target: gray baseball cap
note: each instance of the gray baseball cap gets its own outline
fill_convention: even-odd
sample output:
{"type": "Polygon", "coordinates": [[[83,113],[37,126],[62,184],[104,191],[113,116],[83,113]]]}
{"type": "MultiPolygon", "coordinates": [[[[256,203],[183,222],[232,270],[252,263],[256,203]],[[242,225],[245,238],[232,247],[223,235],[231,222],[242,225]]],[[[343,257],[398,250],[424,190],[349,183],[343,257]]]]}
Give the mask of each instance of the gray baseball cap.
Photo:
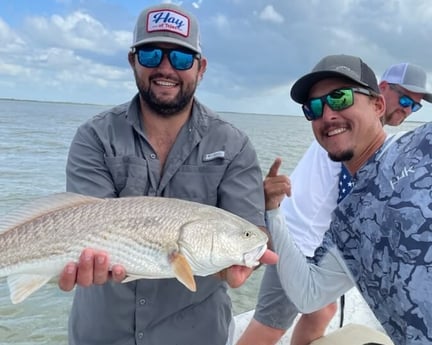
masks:
{"type": "Polygon", "coordinates": [[[423,99],[428,102],[432,103],[432,93],[426,90],[426,84],[427,78],[426,73],[423,68],[417,65],[409,63],[400,63],[391,66],[385,71],[380,81],[385,81],[391,84],[397,84],[409,91],[416,93],[420,93],[424,94],[423,99]]]}
{"type": "Polygon", "coordinates": [[[340,54],[342,55],[330,55],[322,58],[314,68],[311,73],[306,74],[295,82],[291,89],[291,97],[296,103],[304,104],[308,99],[310,90],[314,84],[321,80],[328,78],[342,77],[351,80],[357,84],[364,86],[379,94],[380,93],[376,77],[372,69],[358,57],[347,55],[340,54]]]}
{"type": "Polygon", "coordinates": [[[173,43],[187,48],[197,53],[201,53],[200,38],[198,21],[195,16],[174,4],[165,3],[160,5],[150,7],[142,11],[139,16],[134,30],[132,48],[145,44],[154,43],[173,43]]]}

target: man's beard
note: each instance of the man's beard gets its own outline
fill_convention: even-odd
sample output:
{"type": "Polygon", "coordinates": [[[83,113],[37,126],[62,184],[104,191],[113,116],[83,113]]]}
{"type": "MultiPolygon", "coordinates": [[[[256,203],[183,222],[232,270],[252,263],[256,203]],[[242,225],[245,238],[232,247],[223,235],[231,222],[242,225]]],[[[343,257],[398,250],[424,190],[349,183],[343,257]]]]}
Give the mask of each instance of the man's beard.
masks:
{"type": "Polygon", "coordinates": [[[348,151],[344,151],[338,154],[334,154],[328,153],[329,158],[333,161],[337,162],[341,162],[348,161],[352,159],[354,155],[354,152],[351,150],[346,150],[348,151]]]}
{"type": "Polygon", "coordinates": [[[188,87],[184,87],[184,84],[181,84],[180,91],[174,99],[170,101],[163,101],[157,98],[151,89],[150,85],[145,89],[144,85],[137,80],[137,86],[139,93],[142,98],[146,103],[148,107],[156,113],[160,115],[165,117],[169,117],[178,113],[185,109],[193,97],[196,89],[197,83],[193,84],[188,87]]]}
{"type": "Polygon", "coordinates": [[[383,116],[383,125],[385,125],[387,124],[391,126],[397,126],[399,125],[405,120],[406,116],[403,112],[403,114],[400,114],[400,110],[397,110],[397,109],[390,112],[386,112],[383,116]],[[397,118],[398,120],[399,121],[395,122],[397,118]]]}

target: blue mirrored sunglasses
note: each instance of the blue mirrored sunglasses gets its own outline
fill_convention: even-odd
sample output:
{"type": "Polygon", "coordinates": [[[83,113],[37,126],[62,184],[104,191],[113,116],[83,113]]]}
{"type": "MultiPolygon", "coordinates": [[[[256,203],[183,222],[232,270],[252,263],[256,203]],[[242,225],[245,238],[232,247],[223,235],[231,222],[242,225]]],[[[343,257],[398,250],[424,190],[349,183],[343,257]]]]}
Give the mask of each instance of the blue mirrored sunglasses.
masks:
{"type": "Polygon", "coordinates": [[[305,116],[307,120],[312,121],[319,119],[323,116],[324,104],[326,104],[334,111],[340,111],[350,107],[354,104],[354,92],[355,92],[371,96],[377,95],[372,91],[366,88],[354,87],[346,87],[333,90],[327,94],[320,97],[308,99],[305,104],[302,105],[302,109],[305,116]]]}
{"type": "Polygon", "coordinates": [[[158,67],[161,63],[163,59],[164,55],[166,55],[172,67],[177,70],[186,70],[190,69],[193,65],[195,58],[200,59],[200,54],[184,49],[174,48],[176,49],[171,49],[148,46],[137,47],[136,52],[138,59],[139,63],[143,66],[149,68],[153,68],[158,67]]]}
{"type": "Polygon", "coordinates": [[[411,107],[411,112],[415,112],[421,109],[422,105],[418,102],[414,101],[412,98],[405,94],[398,88],[396,84],[389,84],[391,89],[399,94],[399,103],[402,107],[406,108],[407,107],[411,107]]]}

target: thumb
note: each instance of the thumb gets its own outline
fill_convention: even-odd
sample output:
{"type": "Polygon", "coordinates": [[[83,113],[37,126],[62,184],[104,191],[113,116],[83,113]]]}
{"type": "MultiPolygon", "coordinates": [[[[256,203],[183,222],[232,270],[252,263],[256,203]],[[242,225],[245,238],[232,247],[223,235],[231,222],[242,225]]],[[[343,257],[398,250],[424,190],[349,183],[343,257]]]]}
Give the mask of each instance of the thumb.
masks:
{"type": "Polygon", "coordinates": [[[282,161],[280,157],[276,158],[271,166],[267,175],[267,177],[274,177],[278,176],[278,172],[280,167],[282,163],[282,161]]]}

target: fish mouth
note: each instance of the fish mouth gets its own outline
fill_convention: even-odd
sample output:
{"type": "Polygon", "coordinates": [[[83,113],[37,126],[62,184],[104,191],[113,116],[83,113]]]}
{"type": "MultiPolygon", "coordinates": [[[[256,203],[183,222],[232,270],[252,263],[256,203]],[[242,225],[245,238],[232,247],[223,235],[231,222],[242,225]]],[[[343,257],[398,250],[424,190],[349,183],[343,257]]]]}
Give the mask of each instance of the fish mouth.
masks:
{"type": "Polygon", "coordinates": [[[245,266],[250,267],[254,267],[259,265],[259,260],[263,255],[267,249],[267,244],[264,244],[260,246],[255,248],[248,252],[244,253],[243,258],[243,262],[245,266]]]}

